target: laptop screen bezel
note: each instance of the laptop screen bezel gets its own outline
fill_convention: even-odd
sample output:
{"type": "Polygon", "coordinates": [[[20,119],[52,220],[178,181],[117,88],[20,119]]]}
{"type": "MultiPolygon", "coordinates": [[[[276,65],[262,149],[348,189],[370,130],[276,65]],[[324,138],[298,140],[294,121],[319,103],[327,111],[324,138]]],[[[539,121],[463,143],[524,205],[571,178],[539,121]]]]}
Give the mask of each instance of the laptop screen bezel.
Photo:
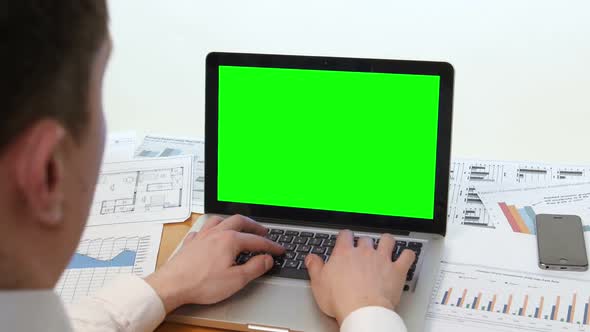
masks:
{"type": "Polygon", "coordinates": [[[454,77],[453,67],[449,63],[443,62],[347,58],[261,54],[231,53],[214,52],[207,55],[206,64],[205,134],[205,213],[230,215],[239,214],[261,219],[279,219],[282,223],[306,226],[327,227],[339,229],[345,228],[395,232],[406,231],[445,235],[446,231],[451,142],[452,108],[454,77]],[[219,66],[236,66],[347,71],[432,75],[440,76],[436,164],[434,203],[434,219],[413,218],[296,208],[241,203],[218,201],[218,108],[219,66]]]}

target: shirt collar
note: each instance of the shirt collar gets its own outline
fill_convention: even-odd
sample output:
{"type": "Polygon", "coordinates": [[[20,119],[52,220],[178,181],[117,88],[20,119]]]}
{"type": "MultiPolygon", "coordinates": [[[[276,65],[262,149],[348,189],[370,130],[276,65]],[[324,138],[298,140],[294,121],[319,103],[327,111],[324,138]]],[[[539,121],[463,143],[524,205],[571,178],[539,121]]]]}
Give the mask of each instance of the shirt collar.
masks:
{"type": "Polygon", "coordinates": [[[0,291],[0,322],[2,322],[2,330],[11,331],[72,331],[61,300],[58,295],[51,290],[29,290],[21,291],[11,290],[9,291],[0,291]]]}

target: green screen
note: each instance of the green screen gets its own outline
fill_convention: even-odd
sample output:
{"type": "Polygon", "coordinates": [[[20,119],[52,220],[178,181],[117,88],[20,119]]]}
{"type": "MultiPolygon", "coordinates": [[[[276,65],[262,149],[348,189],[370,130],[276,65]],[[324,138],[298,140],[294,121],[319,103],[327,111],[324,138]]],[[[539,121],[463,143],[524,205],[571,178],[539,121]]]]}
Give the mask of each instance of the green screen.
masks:
{"type": "Polygon", "coordinates": [[[382,215],[433,219],[440,76],[400,74],[226,66],[219,66],[218,201],[382,215]]]}

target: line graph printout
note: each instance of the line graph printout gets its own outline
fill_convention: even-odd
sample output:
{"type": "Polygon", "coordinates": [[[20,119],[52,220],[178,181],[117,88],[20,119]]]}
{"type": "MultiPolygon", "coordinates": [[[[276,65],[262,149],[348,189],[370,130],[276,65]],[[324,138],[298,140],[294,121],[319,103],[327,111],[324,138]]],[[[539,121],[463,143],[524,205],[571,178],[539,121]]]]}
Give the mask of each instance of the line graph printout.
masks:
{"type": "Polygon", "coordinates": [[[503,230],[536,235],[535,222],[536,214],[573,214],[581,217],[584,231],[590,231],[590,181],[580,183],[570,183],[539,186],[513,187],[506,188],[493,186],[480,188],[478,193],[491,218],[499,222],[499,225],[503,230]]]}
{"type": "Polygon", "coordinates": [[[426,317],[426,331],[448,332],[475,331],[504,331],[508,332],[525,331],[547,332],[552,331],[590,331],[590,290],[587,286],[590,280],[570,278],[556,273],[549,274],[535,273],[497,268],[486,266],[443,262],[433,290],[432,297],[426,317]]]}
{"type": "Polygon", "coordinates": [[[99,177],[89,218],[88,225],[98,225],[137,222],[158,222],[163,223],[185,221],[190,215],[190,207],[192,188],[192,158],[188,156],[179,157],[147,159],[103,164],[99,177]]]}
{"type": "Polygon", "coordinates": [[[192,211],[198,213],[204,213],[204,139],[187,139],[174,137],[156,136],[149,135],[144,137],[143,141],[137,149],[135,153],[135,158],[143,158],[164,157],[184,155],[191,155],[193,158],[193,174],[192,211]]]}
{"type": "Polygon", "coordinates": [[[478,195],[477,188],[483,186],[525,186],[562,183],[578,181],[590,181],[590,166],[581,166],[559,165],[542,163],[487,160],[456,159],[451,162],[449,193],[448,220],[449,227],[464,226],[484,227],[494,229],[502,226],[498,220],[490,218],[489,214],[478,195]]]}
{"type": "Polygon", "coordinates": [[[122,224],[120,225],[94,226],[86,228],[79,245],[69,264],[57,284],[55,290],[66,303],[74,302],[81,298],[92,294],[111,280],[122,275],[136,275],[142,277],[152,273],[155,269],[162,232],[162,224],[122,224]]]}

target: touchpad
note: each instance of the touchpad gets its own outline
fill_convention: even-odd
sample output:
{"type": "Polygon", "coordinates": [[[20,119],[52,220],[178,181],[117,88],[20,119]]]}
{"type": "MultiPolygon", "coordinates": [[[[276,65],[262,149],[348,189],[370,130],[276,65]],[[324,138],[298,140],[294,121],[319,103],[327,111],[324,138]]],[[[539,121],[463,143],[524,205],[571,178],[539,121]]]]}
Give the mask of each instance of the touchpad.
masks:
{"type": "Polygon", "coordinates": [[[227,313],[231,321],[238,321],[248,324],[258,324],[264,326],[271,326],[279,328],[286,328],[297,331],[338,331],[338,327],[335,321],[321,313],[314,300],[308,283],[300,280],[295,280],[273,277],[254,282],[234,296],[231,301],[227,313]]]}

